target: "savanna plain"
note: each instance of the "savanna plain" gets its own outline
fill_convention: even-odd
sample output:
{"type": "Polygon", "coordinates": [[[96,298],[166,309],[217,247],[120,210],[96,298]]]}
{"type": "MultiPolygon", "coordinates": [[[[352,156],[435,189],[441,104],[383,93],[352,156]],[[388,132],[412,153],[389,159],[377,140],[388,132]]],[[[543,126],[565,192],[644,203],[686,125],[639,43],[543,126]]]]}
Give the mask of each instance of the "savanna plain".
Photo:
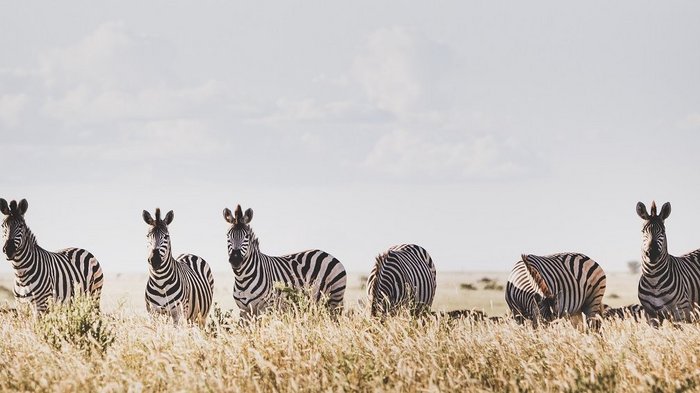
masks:
{"type": "MultiPolygon", "coordinates": [[[[538,330],[506,320],[451,319],[441,315],[415,320],[402,314],[382,321],[368,317],[363,285],[367,275],[349,274],[345,313],[336,318],[302,301],[282,312],[269,313],[247,327],[236,324],[237,312],[231,296],[233,278],[231,272],[217,272],[215,276],[215,306],[204,328],[174,325],[166,320],[147,316],[142,298],[147,275],[128,273],[106,275],[100,311],[87,299],[78,300],[70,306],[55,308],[39,320],[23,307],[16,308],[11,295],[12,277],[4,273],[0,280],[0,391],[454,391],[700,391],[700,326],[692,324],[654,328],[633,320],[605,320],[599,332],[588,331],[561,320],[538,330]]],[[[438,272],[438,288],[433,310],[476,309],[494,317],[507,315],[503,294],[507,272],[438,272]]],[[[637,275],[609,271],[606,303],[615,306],[636,303],[637,275]]]]}

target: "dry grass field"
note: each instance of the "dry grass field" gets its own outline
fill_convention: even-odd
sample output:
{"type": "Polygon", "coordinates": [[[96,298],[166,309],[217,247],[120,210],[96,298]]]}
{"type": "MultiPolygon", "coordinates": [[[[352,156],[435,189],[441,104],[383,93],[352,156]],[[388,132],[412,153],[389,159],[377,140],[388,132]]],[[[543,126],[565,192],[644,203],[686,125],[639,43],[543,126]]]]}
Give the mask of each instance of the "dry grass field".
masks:
{"type": "MultiPolygon", "coordinates": [[[[175,326],[164,320],[155,320],[144,314],[141,296],[143,282],[132,282],[141,275],[108,276],[103,303],[104,314],[98,313],[86,302],[79,302],[68,309],[57,310],[37,321],[26,311],[0,313],[0,391],[421,391],[679,391],[700,389],[700,327],[693,325],[653,327],[632,321],[605,321],[600,332],[585,332],[564,320],[536,330],[513,323],[429,318],[416,321],[402,316],[382,321],[370,319],[361,305],[360,275],[350,276],[349,308],[354,309],[335,320],[313,308],[267,315],[251,326],[223,325],[211,319],[207,328],[175,326]]],[[[506,273],[450,273],[441,275],[435,309],[479,308],[491,315],[503,315],[503,290],[484,288],[483,276],[496,280],[496,286],[504,283],[506,273]],[[462,289],[469,283],[478,289],[462,289]]],[[[623,273],[609,275],[608,293],[620,296],[608,302],[614,305],[634,302],[636,277],[623,273]]],[[[230,285],[220,284],[217,289],[217,300],[224,310],[230,308],[230,285]]]]}

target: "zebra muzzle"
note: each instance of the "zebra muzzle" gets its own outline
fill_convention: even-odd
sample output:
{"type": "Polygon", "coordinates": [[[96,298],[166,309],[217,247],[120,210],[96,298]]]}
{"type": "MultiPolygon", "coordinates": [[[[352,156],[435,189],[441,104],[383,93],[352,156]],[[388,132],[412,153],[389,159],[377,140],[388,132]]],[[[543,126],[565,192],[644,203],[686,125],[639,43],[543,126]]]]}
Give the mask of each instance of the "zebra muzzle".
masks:
{"type": "Polygon", "coordinates": [[[11,260],[16,250],[15,244],[13,242],[7,241],[3,247],[3,252],[6,256],[6,260],[11,260]]]}
{"type": "Polygon", "coordinates": [[[243,257],[240,251],[239,250],[235,250],[229,257],[229,263],[235,268],[239,267],[243,261],[243,257]]]}

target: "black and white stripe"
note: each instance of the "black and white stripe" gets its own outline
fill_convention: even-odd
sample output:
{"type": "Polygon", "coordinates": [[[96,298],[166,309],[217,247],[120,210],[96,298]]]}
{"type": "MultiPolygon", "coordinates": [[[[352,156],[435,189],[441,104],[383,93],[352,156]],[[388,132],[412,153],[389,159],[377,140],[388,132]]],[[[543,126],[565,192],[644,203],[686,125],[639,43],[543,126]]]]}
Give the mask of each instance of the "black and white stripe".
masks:
{"type": "Polygon", "coordinates": [[[430,310],[436,292],[436,271],[432,260],[426,249],[414,244],[403,244],[390,247],[387,251],[376,257],[376,261],[368,279],[367,288],[373,316],[388,313],[393,313],[401,307],[410,307],[414,313],[419,314],[430,310]]]}
{"type": "Polygon", "coordinates": [[[229,260],[235,276],[233,296],[240,310],[241,317],[246,318],[258,315],[267,308],[273,305],[279,294],[274,288],[274,283],[280,283],[288,287],[305,290],[317,303],[324,297],[330,310],[338,310],[342,305],[346,284],[346,272],[341,262],[326,252],[319,250],[312,250],[276,257],[266,255],[260,251],[258,239],[249,224],[253,216],[253,209],[248,209],[243,213],[239,204],[234,214],[227,208],[223,211],[224,218],[231,226],[227,234],[229,260]]]}
{"type": "Polygon", "coordinates": [[[632,318],[636,321],[641,320],[645,314],[643,306],[639,304],[633,304],[625,306],[619,307],[611,307],[605,303],[603,306],[603,314],[604,318],[608,319],[612,319],[616,318],[621,320],[632,318]]]}
{"type": "Polygon", "coordinates": [[[8,204],[6,200],[0,198],[0,211],[6,216],[3,222],[3,229],[5,241],[3,251],[12,265],[15,275],[14,295],[17,301],[31,303],[40,314],[47,310],[50,300],[64,304],[78,292],[91,295],[99,302],[103,281],[103,275],[99,262],[90,252],[77,248],[69,248],[55,252],[46,251],[38,245],[35,236],[26,224],[24,216],[29,206],[25,198],[18,203],[13,200],[8,204]]]}
{"type": "Polygon", "coordinates": [[[517,262],[507,282],[505,298],[513,316],[519,321],[530,320],[536,325],[540,320],[549,321],[560,317],[577,315],[583,313],[590,320],[601,315],[602,311],[602,302],[606,286],[606,276],[602,268],[594,261],[582,254],[574,253],[561,253],[547,256],[523,255],[521,260],[517,262]]]}
{"type": "Polygon", "coordinates": [[[148,211],[143,210],[143,220],[151,226],[147,236],[149,241],[148,259],[149,267],[149,278],[145,293],[146,308],[150,313],[170,315],[176,324],[182,320],[203,325],[205,321],[212,304],[214,280],[209,266],[204,259],[192,254],[182,254],[177,259],[173,258],[168,226],[173,220],[173,211],[168,212],[163,220],[160,216],[160,209],[156,209],[155,221],[148,211]]]}
{"type": "Polygon", "coordinates": [[[647,213],[647,209],[642,202],[638,202],[636,209],[638,214],[644,221],[642,232],[642,275],[639,282],[638,297],[647,314],[651,318],[672,318],[678,321],[693,319],[693,313],[700,303],[700,249],[679,257],[669,255],[665,226],[665,221],[671,213],[671,206],[668,202],[663,205],[658,216],[655,201],[651,206],[651,214],[647,213]]]}

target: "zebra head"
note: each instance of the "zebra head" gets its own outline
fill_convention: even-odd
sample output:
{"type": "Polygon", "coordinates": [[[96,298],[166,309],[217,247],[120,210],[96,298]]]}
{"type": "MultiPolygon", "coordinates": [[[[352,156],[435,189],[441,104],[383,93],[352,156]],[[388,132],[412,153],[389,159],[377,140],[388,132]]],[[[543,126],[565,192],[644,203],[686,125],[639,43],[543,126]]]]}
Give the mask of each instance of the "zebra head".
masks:
{"type": "Polygon", "coordinates": [[[157,207],[155,214],[155,221],[148,211],[143,210],[143,220],[152,227],[147,234],[148,244],[148,261],[153,269],[157,269],[161,268],[163,264],[171,258],[171,247],[169,231],[167,226],[172,222],[174,215],[172,210],[167,213],[164,219],[161,219],[160,209],[157,207]]]}
{"type": "Polygon", "coordinates": [[[646,263],[653,263],[659,261],[665,260],[668,254],[667,241],[664,221],[670,214],[671,210],[671,206],[668,201],[663,205],[659,214],[657,214],[657,208],[655,202],[652,202],[650,214],[648,213],[646,207],[642,202],[638,202],[636,209],[638,215],[645,221],[642,230],[642,260],[646,263]]]}
{"type": "Polygon", "coordinates": [[[8,204],[6,200],[0,198],[0,210],[6,217],[2,225],[5,242],[3,248],[3,252],[5,253],[7,260],[12,260],[16,255],[18,250],[22,249],[27,241],[28,229],[24,217],[28,207],[28,203],[26,199],[22,199],[18,204],[14,199],[8,204]]]}
{"type": "Polygon", "coordinates": [[[522,259],[528,271],[539,291],[534,294],[534,298],[540,318],[545,321],[552,321],[558,316],[557,308],[558,310],[557,298],[543,276],[541,275],[537,265],[528,259],[528,255],[522,255],[522,259]]]}
{"type": "Polygon", "coordinates": [[[256,244],[257,240],[249,224],[253,216],[253,210],[249,208],[243,213],[240,205],[238,205],[233,215],[229,208],[224,209],[223,214],[226,221],[231,224],[230,228],[227,235],[228,239],[227,243],[228,247],[229,261],[234,270],[239,269],[256,244]]]}

